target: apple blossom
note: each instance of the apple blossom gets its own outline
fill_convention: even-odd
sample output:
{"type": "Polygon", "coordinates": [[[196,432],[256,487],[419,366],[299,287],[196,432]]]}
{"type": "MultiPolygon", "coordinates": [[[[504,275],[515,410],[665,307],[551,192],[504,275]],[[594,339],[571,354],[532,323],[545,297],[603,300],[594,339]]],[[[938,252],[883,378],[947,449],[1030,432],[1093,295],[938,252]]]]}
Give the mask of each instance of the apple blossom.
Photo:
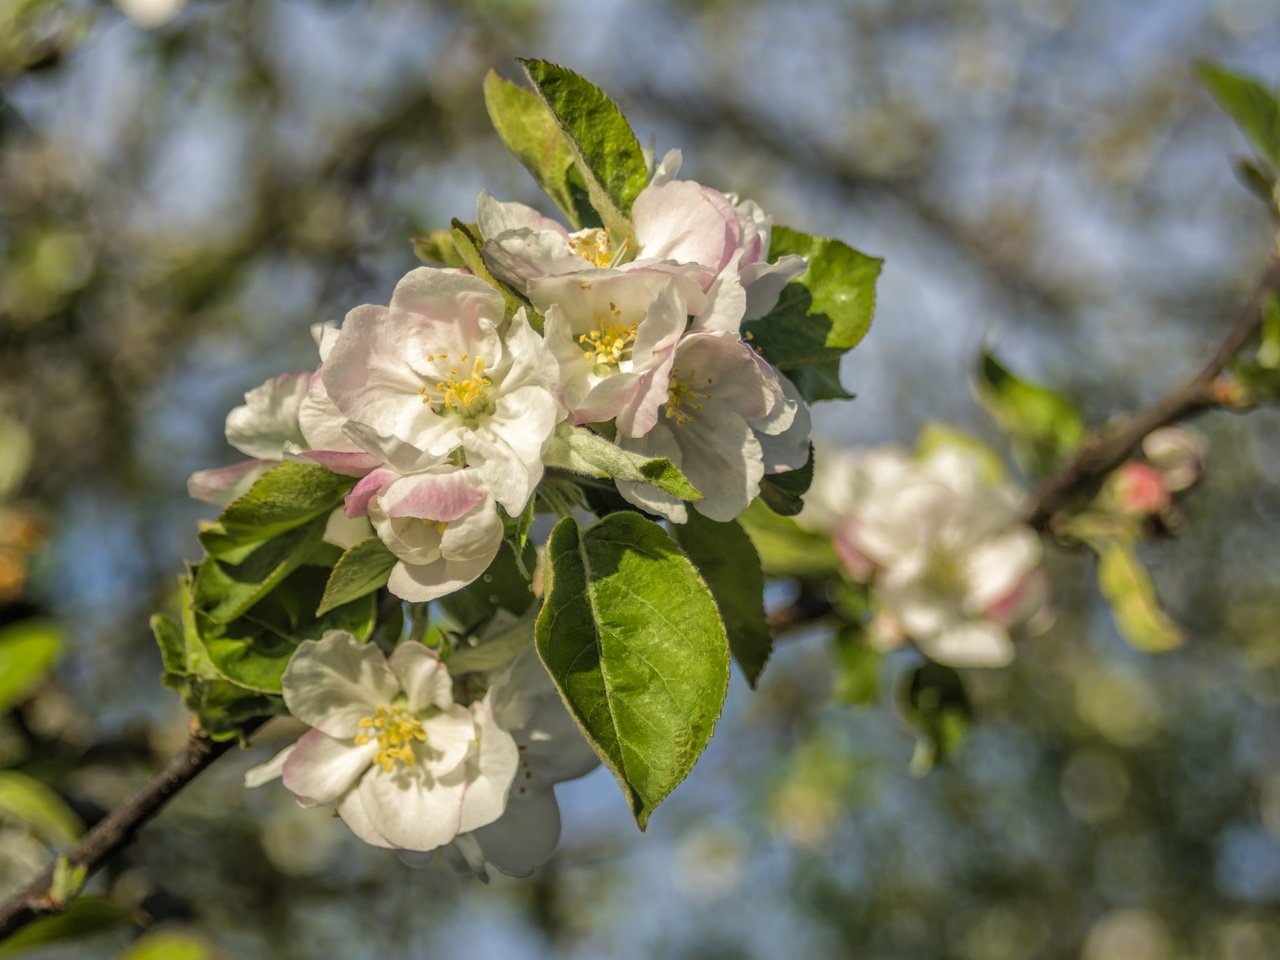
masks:
{"type": "Polygon", "coordinates": [[[325,389],[343,415],[378,435],[398,439],[439,460],[456,460],[480,470],[495,499],[514,514],[523,508],[543,472],[541,453],[562,413],[555,395],[556,367],[541,338],[532,331],[522,310],[505,322],[501,295],[481,280],[454,270],[415,268],[396,285],[389,307],[365,305],[350,312],[320,372],[325,389]]]}
{"type": "Polygon", "coordinates": [[[345,631],[329,631],[318,641],[303,641],[292,657],[283,677],[283,696],[290,713],[313,729],[269,762],[246,772],[246,786],[257,786],[278,776],[303,806],[331,805],[356,836],[374,845],[429,852],[498,819],[506,808],[506,797],[520,764],[515,741],[497,725],[488,696],[465,706],[454,702],[451,676],[437,654],[415,641],[403,642],[387,659],[375,645],[361,643],[345,631]]]}

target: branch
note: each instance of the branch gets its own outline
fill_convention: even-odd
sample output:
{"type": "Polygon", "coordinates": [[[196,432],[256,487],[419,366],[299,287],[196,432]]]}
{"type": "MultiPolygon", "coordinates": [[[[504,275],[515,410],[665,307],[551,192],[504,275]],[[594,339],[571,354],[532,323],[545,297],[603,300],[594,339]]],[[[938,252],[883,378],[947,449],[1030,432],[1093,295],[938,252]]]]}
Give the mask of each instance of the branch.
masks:
{"type": "MultiPolygon", "coordinates": [[[[70,865],[86,868],[86,877],[94,873],[128,843],[136,831],[164,807],[167,802],[238,741],[215,741],[202,734],[192,734],[186,746],[132,798],[114,810],[92,828],[65,856],[70,865]]],[[[52,865],[26,888],[0,907],[0,942],[33,920],[64,911],[68,903],[54,896],[52,886],[54,869],[52,865]]],[[[244,733],[246,737],[265,721],[259,720],[248,725],[244,733]]]]}
{"type": "Polygon", "coordinates": [[[1041,532],[1049,528],[1053,516],[1077,494],[1094,487],[1109,473],[1131,456],[1147,435],[1156,429],[1188,418],[1219,405],[1214,395],[1215,383],[1229,362],[1257,332],[1261,324],[1262,308],[1269,297],[1280,293],[1280,259],[1273,259],[1257,285],[1247,304],[1198,371],[1179,386],[1150,406],[1114,424],[1097,429],[1064,465],[1039,488],[1027,513],[1027,522],[1041,532]]]}

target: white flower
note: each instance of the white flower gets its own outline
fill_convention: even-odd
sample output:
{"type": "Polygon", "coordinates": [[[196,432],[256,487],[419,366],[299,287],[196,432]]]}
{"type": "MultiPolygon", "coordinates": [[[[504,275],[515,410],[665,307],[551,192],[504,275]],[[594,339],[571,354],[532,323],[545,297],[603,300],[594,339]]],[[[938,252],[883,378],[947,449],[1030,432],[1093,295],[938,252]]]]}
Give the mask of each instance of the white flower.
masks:
{"type": "MultiPolygon", "coordinates": [[[[737,337],[711,333],[691,333],[677,343],[665,400],[654,428],[642,437],[630,437],[621,432],[617,442],[625,449],[649,457],[668,457],[705,497],[694,503],[695,509],[713,520],[726,521],[736,518],[758,494],[761,479],[766,473],[802,466],[807,456],[809,424],[807,409],[791,389],[737,337]]],[[[628,501],[675,522],[686,522],[687,512],[684,503],[652,486],[619,481],[619,490],[628,501]]]]}
{"type": "Polygon", "coordinates": [[[413,640],[399,645],[388,660],[375,645],[358,643],[348,632],[330,631],[320,640],[302,642],[283,676],[283,696],[290,713],[313,729],[268,763],[247,772],[246,786],[256,786],[278,776],[304,806],[336,804],[337,813],[357,836],[374,845],[418,851],[430,851],[500,818],[519,762],[515,741],[496,724],[488,697],[466,706],[454,703],[450,673],[435,653],[413,640]]]}
{"type": "Polygon", "coordinates": [[[643,435],[656,423],[659,407],[665,400],[674,347],[688,325],[688,296],[702,297],[697,284],[682,284],[670,275],[651,270],[615,271],[590,270],[570,275],[546,278],[532,282],[530,293],[534,306],[545,311],[545,342],[558,363],[562,396],[573,423],[601,422],[617,418],[619,429],[629,435],[643,435]]]}
{"type": "Polygon", "coordinates": [[[554,393],[556,364],[521,312],[505,324],[502,296],[478,278],[455,271],[417,268],[398,282],[389,307],[368,305],[351,310],[320,372],[325,388],[342,415],[384,437],[396,438],[439,460],[460,459],[481,471],[496,500],[514,514],[523,508],[542,474],[542,451],[562,413],[554,393]]]}
{"type": "Polygon", "coordinates": [[[880,450],[821,459],[810,504],[801,522],[829,528],[838,552],[854,580],[872,581],[880,608],[875,631],[881,637],[907,636],[934,660],[955,666],[1001,666],[1015,655],[1008,628],[1030,621],[1043,610],[1046,600],[1044,579],[1036,573],[1042,552],[1038,535],[1019,520],[1020,496],[1016,490],[988,479],[979,460],[959,448],[945,447],[919,463],[894,450],[880,450]]]}
{"type": "Polygon", "coordinates": [[[554,784],[584,776],[601,762],[566,709],[531,644],[509,666],[497,674],[488,693],[497,723],[515,739],[520,760],[506,810],[498,820],[477,830],[458,836],[444,852],[457,869],[469,870],[485,880],[489,865],[510,876],[527,877],[555,851],[560,833],[560,815],[553,789],[554,784]]]}

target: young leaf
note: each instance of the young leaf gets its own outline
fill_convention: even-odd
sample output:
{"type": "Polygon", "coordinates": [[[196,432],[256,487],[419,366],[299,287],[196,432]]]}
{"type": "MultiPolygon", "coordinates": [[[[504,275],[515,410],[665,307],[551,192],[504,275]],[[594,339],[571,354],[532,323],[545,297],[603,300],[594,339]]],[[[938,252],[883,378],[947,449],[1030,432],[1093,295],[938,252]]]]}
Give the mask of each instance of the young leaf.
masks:
{"type": "Polygon", "coordinates": [[[574,177],[575,152],[545,101],[533,91],[504,79],[491,69],[485,79],[483,87],[486,106],[491,121],[500,138],[564,214],[575,231],[592,225],[595,218],[580,177],[574,177]]]}
{"type": "Polygon", "coordinates": [[[691,510],[687,523],[673,527],[679,543],[710,589],[720,611],[725,627],[731,652],[753,689],[772,652],[773,640],[765,619],[764,606],[764,578],[759,559],[750,539],[735,520],[727,523],[712,521],[691,510]]]}
{"type": "Polygon", "coordinates": [[[1091,543],[1098,555],[1098,581],[1100,591],[1111,607],[1118,628],[1127,641],[1136,648],[1148,652],[1164,652],[1180,646],[1183,641],[1182,633],[1161,609],[1148,573],[1129,542],[1115,539],[1091,543]]]}
{"type": "MultiPolygon", "coordinates": [[[[503,298],[505,306],[504,315],[509,318],[528,305],[508,285],[494,277],[484,260],[480,251],[480,241],[470,227],[456,218],[452,222],[451,236],[458,256],[472,273],[499,292],[503,298]]],[[[541,320],[535,312],[529,311],[527,315],[535,329],[541,330],[541,320]]]]}
{"type": "Polygon", "coordinates": [[[82,896],[72,901],[64,911],[35,920],[11,935],[0,944],[0,957],[19,956],[37,946],[83,939],[115,926],[136,923],[135,917],[129,909],[101,896],[82,896]]]}
{"type": "Polygon", "coordinates": [[[62,633],[53,621],[39,619],[25,619],[0,628],[0,714],[4,713],[30,694],[49,674],[62,649],[62,633]]]}
{"type": "Polygon", "coordinates": [[[1059,461],[1078,446],[1084,431],[1082,416],[1071,402],[1057,393],[1016,377],[988,351],[980,355],[976,386],[978,400],[992,418],[1010,437],[1016,458],[1026,471],[1038,476],[1048,474],[1059,461]]]}
{"type": "Polygon", "coordinates": [[[413,236],[412,243],[415,255],[422,261],[428,265],[452,268],[464,268],[468,265],[459,254],[454,242],[452,229],[437,229],[424,234],[413,236]]]}
{"type": "Polygon", "coordinates": [[[1280,173],[1280,104],[1275,93],[1253,78],[1234,73],[1210,62],[1198,64],[1200,78],[1219,105],[1233,120],[1250,141],[1260,158],[1269,165],[1273,173],[1280,173]]]}
{"type": "Polygon", "coordinates": [[[855,395],[846,390],[840,382],[840,358],[837,356],[825,361],[788,369],[785,372],[806,402],[811,403],[828,400],[853,400],[855,395]]]}
{"type": "Polygon", "coordinates": [[[641,830],[654,809],[684,779],[709,740],[727,690],[729,667],[726,635],[713,596],[692,565],[660,527],[634,513],[614,513],[582,532],[572,518],[564,518],[554,529],[547,545],[546,599],[536,624],[536,647],[568,708],[597,752],[618,780],[641,830]]]}
{"type": "Polygon", "coordinates": [[[372,536],[354,545],[343,553],[330,574],[316,612],[316,617],[321,617],[335,608],[371,593],[385,585],[397,560],[378,537],[372,536]]]}
{"type": "Polygon", "coordinates": [[[56,793],[39,781],[17,771],[1,770],[0,775],[0,820],[21,822],[47,845],[57,848],[71,845],[79,838],[84,828],[79,818],[56,793]]]}
{"type": "Polygon", "coordinates": [[[620,239],[630,235],[630,208],[635,198],[648,183],[649,174],[640,142],[617,106],[598,88],[571,70],[542,60],[521,59],[537,91],[558,122],[577,159],[579,170],[584,178],[591,203],[610,232],[620,239]]]}
{"type": "Polygon", "coordinates": [[[799,469],[765,476],[761,481],[759,498],[774,512],[783,516],[793,516],[800,513],[804,505],[802,497],[812,484],[814,465],[814,451],[811,443],[808,458],[805,465],[799,469]]]}
{"type": "Polygon", "coordinates": [[[685,500],[699,500],[703,497],[672,462],[665,458],[649,459],[624,450],[590,430],[565,423],[559,426],[543,454],[544,463],[548,466],[591,477],[606,478],[650,484],[667,493],[685,500]]]}
{"type": "Polygon", "coordinates": [[[257,544],[299,526],[339,505],[354,483],[353,478],[335,474],[316,464],[296,462],[284,462],[273,467],[260,477],[247,492],[228,505],[216,522],[200,536],[209,555],[222,557],[228,552],[249,544],[257,544]]]}
{"type": "Polygon", "coordinates": [[[216,623],[226,623],[239,617],[272,590],[307,559],[322,541],[325,528],[325,517],[318,517],[304,525],[292,529],[265,542],[239,563],[224,563],[210,556],[201,564],[195,582],[195,602],[198,608],[216,623]]]}

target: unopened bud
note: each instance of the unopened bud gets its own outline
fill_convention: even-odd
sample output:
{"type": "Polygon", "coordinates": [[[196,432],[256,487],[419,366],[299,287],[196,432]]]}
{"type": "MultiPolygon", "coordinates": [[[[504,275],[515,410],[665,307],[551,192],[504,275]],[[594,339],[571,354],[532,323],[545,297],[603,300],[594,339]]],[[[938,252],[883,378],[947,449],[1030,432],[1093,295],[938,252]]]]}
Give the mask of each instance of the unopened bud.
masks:
{"type": "Polygon", "coordinates": [[[1148,461],[1163,474],[1165,485],[1171,493],[1186,490],[1197,482],[1203,473],[1208,451],[1208,442],[1205,436],[1195,429],[1184,426],[1167,426],[1154,431],[1143,440],[1142,451],[1148,461]]]}
{"type": "Polygon", "coordinates": [[[1107,489],[1111,502],[1122,512],[1138,516],[1150,516],[1158,513],[1169,505],[1171,498],[1170,492],[1162,472],[1152,464],[1139,461],[1128,461],[1120,466],[1108,480],[1107,489]]]}

